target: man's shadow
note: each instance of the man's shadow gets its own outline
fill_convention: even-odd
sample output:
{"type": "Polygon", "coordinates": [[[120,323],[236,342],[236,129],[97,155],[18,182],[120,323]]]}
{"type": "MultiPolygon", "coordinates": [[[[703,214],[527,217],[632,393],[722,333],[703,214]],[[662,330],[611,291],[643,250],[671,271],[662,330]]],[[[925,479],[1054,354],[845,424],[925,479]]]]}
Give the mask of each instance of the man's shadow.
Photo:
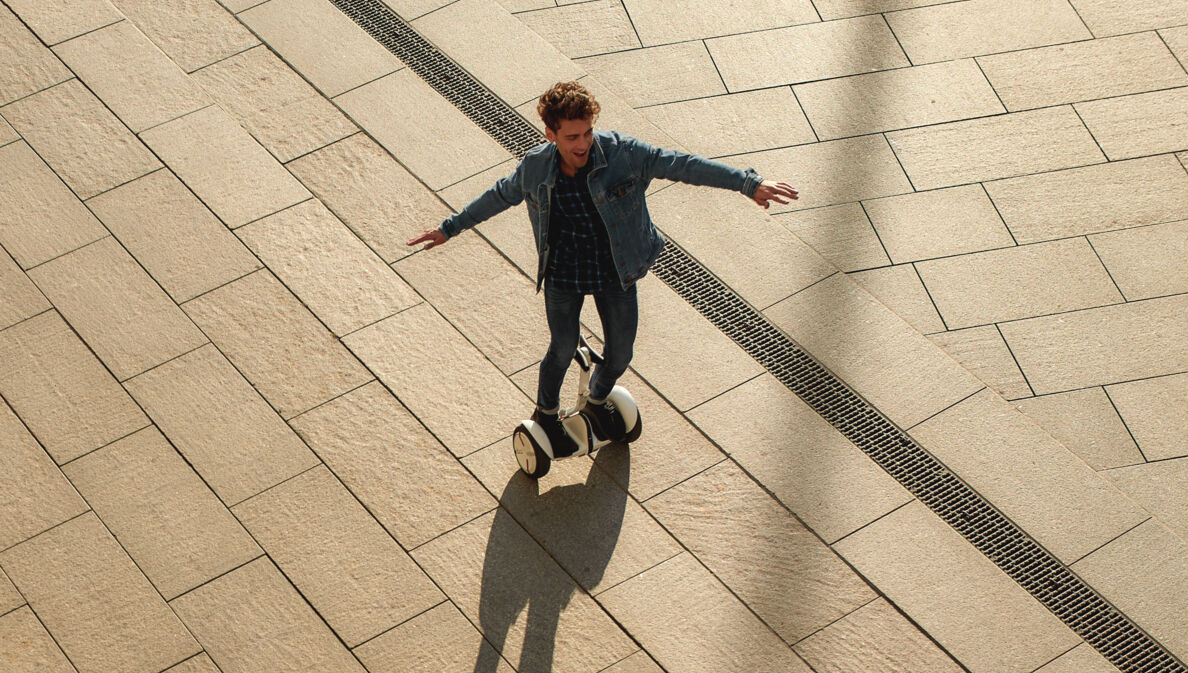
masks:
{"type": "Polygon", "coordinates": [[[537,482],[517,470],[504,489],[489,538],[484,565],[479,612],[480,628],[492,647],[482,645],[473,673],[496,673],[509,632],[523,608],[528,608],[526,629],[518,669],[519,673],[547,673],[553,669],[554,649],[560,615],[578,588],[589,591],[599,585],[619,538],[626,506],[629,471],[628,450],[620,445],[610,445],[598,453],[595,461],[577,458],[590,466],[585,483],[553,488],[540,495],[537,482]],[[522,527],[517,518],[528,524],[522,527]]]}

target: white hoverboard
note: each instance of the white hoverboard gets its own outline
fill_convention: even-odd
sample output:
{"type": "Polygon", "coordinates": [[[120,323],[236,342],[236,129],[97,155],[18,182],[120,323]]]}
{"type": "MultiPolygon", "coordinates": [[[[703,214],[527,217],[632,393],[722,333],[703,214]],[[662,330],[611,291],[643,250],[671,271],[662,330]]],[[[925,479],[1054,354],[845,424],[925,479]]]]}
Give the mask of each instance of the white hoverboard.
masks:
{"type": "Polygon", "coordinates": [[[561,410],[560,417],[564,428],[577,445],[577,449],[573,454],[557,457],[543,428],[531,420],[524,420],[516,428],[513,434],[513,446],[517,461],[522,471],[534,480],[543,476],[549,471],[552,460],[590,455],[606,445],[616,442],[630,443],[639,438],[642,430],[642,421],[637,405],[629,392],[617,384],[607,396],[623,419],[626,430],[623,436],[610,438],[599,437],[594,431],[591,423],[582,412],[589,397],[589,384],[593,365],[602,363],[602,356],[592,350],[583,336],[574,357],[580,368],[578,399],[574,407],[561,410]]]}

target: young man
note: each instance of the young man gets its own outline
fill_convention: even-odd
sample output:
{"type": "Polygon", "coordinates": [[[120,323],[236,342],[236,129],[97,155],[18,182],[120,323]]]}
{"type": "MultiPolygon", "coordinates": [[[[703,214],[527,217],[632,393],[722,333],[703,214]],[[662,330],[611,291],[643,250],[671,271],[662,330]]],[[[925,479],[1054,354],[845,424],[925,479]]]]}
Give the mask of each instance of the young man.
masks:
{"type": "Polygon", "coordinates": [[[435,229],[429,229],[407,242],[410,246],[425,242],[427,250],[513,206],[526,201],[538,253],[537,292],[543,287],[551,342],[540,368],[534,420],[544,428],[558,458],[577,450],[558,418],[561,385],[579,341],[579,315],[585,295],[593,295],[603,327],[605,340],[604,360],[593,373],[586,413],[599,437],[620,438],[624,432],[622,420],[606,397],[631,360],[638,319],[636,281],[645,275],[660,253],[665,241],[651,222],[644,195],[654,177],[739,191],[767,209],[771,201],[785,203],[798,198],[797,190],[785,183],[763,180],[752,168],[745,171],[703,157],[653,146],[617,132],[592,130],[601,107],[587,89],[577,82],[561,82],[541,95],[536,109],[546,127],[547,143],[528,151],[511,174],[501,180],[435,229]]]}

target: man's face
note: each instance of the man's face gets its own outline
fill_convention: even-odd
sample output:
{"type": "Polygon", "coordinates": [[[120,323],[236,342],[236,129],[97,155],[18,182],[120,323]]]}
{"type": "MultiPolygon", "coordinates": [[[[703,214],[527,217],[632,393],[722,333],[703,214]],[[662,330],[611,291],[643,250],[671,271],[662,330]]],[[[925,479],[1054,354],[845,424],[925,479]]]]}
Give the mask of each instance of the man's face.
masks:
{"type": "Polygon", "coordinates": [[[562,169],[565,174],[572,176],[575,172],[586,164],[593,141],[592,119],[561,120],[558,130],[546,129],[546,138],[557,146],[562,163],[562,169]]]}

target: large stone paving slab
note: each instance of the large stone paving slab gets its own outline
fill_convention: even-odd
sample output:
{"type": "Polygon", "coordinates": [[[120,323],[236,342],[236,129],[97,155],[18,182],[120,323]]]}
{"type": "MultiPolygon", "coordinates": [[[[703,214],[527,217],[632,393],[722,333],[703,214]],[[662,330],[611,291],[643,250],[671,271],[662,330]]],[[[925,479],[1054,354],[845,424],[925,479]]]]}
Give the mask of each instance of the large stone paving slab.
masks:
{"type": "Polygon", "coordinates": [[[25,600],[19,593],[1,569],[0,572],[0,615],[4,615],[25,604],[25,600]]]}
{"type": "Polygon", "coordinates": [[[0,293],[0,330],[4,329],[50,308],[50,304],[24,272],[5,251],[0,250],[0,285],[3,289],[0,293]]]}
{"type": "Polygon", "coordinates": [[[886,266],[891,263],[886,250],[861,203],[844,204],[790,212],[778,216],[777,221],[788,228],[824,258],[838,269],[847,272],[886,266]]]}
{"type": "Polygon", "coordinates": [[[1182,413],[1188,403],[1188,374],[1180,373],[1105,387],[1106,391],[1147,460],[1160,460],[1188,455],[1188,448],[1183,439],[1188,431],[1188,418],[1182,413]]]}
{"type": "Polygon", "coordinates": [[[1188,126],[1182,123],[1184,112],[1188,107],[1188,86],[1168,90],[1076,104],[1075,108],[1094,137],[1110,160],[1116,160],[1188,149],[1188,126]]]}
{"type": "Polygon", "coordinates": [[[713,59],[702,42],[687,42],[676,44],[632,50],[578,59],[579,63],[635,108],[726,93],[713,59]]]}
{"type": "Polygon", "coordinates": [[[1118,412],[1102,387],[1096,387],[1016,401],[1015,407],[1030,417],[1067,448],[1075,453],[1094,469],[1101,470],[1144,463],[1144,459],[1118,412]]]}
{"type": "Polygon", "coordinates": [[[1188,459],[1178,458],[1120,468],[1106,471],[1105,475],[1157,518],[1182,540],[1188,540],[1188,459]]]}
{"type": "Polygon", "coordinates": [[[914,266],[910,264],[903,264],[848,274],[851,278],[877,299],[914,327],[918,331],[925,334],[943,331],[945,327],[914,266]]]}
{"type": "Polygon", "coordinates": [[[33,612],[26,607],[0,617],[0,647],[0,651],[6,660],[6,670],[10,673],[77,673],[73,667],[33,612]]]}
{"type": "Polygon", "coordinates": [[[1188,292],[1188,270],[1181,262],[1188,257],[1188,220],[1091,236],[1089,240],[1126,299],[1131,301],[1188,292]]]}
{"type": "Polygon", "coordinates": [[[1092,38],[1073,7],[1065,0],[970,0],[966,2],[948,3],[886,14],[887,20],[912,62],[918,64],[1025,49],[1092,38]],[[986,26],[994,26],[994,30],[987,30],[986,26]]]}
{"type": "Polygon", "coordinates": [[[931,340],[973,374],[986,383],[991,390],[1008,400],[1028,398],[1033,394],[996,325],[986,325],[979,327],[947,331],[928,335],[931,340]]]}
{"type": "Polygon", "coordinates": [[[122,20],[123,16],[106,0],[13,0],[7,3],[38,36],[47,44],[52,46],[58,43],[122,20]]]}
{"type": "MultiPolygon", "coordinates": [[[[516,14],[516,18],[570,58],[576,58],[637,48],[641,46],[631,19],[622,3],[617,0],[596,0],[592,2],[584,2],[555,6],[551,3],[540,3],[546,5],[536,11],[526,11],[516,14]],[[599,26],[595,33],[590,30],[591,25],[599,26]]],[[[512,9],[507,1],[502,1],[503,6],[512,9]]]]}
{"type": "Polygon", "coordinates": [[[69,79],[72,74],[49,49],[45,48],[38,40],[7,7],[0,7],[0,106],[69,79]]]}
{"type": "Polygon", "coordinates": [[[625,0],[625,5],[641,41],[646,46],[702,39],[709,37],[779,28],[791,25],[818,22],[818,16],[810,0],[761,0],[741,6],[713,3],[703,3],[696,0],[625,0]]]}
{"type": "Polygon", "coordinates": [[[371,673],[474,673],[476,661],[489,663],[487,669],[480,669],[480,673],[513,673],[514,669],[501,657],[457,608],[450,601],[445,603],[356,648],[353,652],[371,673]]]}
{"type": "Polygon", "coordinates": [[[983,188],[976,184],[866,201],[862,204],[891,260],[894,264],[982,251],[1015,245],[1015,240],[983,188]]]}
{"type": "Polygon", "coordinates": [[[815,670],[844,671],[864,671],[873,660],[878,662],[877,666],[886,670],[902,670],[917,673],[956,673],[963,670],[960,665],[903,616],[885,598],[878,598],[814,634],[793,647],[815,670]]]}
{"type": "Polygon", "coordinates": [[[799,106],[795,94],[786,86],[664,104],[641,109],[641,113],[676,140],[688,151],[710,157],[742,153],[814,142],[817,138],[799,106]]]}
{"type": "Polygon", "coordinates": [[[112,0],[112,4],[118,9],[180,66],[188,73],[245,50],[260,42],[225,9],[214,0],[190,0],[162,3],[155,0],[112,0]]]}
{"type": "Polygon", "coordinates": [[[2,118],[0,118],[0,147],[20,139],[20,137],[12,127],[2,118]]]}
{"type": "Polygon", "coordinates": [[[1179,3],[1160,0],[1070,0],[1091,31],[1098,37],[1139,31],[1148,29],[1182,25],[1188,22],[1188,9],[1179,3]]]}

